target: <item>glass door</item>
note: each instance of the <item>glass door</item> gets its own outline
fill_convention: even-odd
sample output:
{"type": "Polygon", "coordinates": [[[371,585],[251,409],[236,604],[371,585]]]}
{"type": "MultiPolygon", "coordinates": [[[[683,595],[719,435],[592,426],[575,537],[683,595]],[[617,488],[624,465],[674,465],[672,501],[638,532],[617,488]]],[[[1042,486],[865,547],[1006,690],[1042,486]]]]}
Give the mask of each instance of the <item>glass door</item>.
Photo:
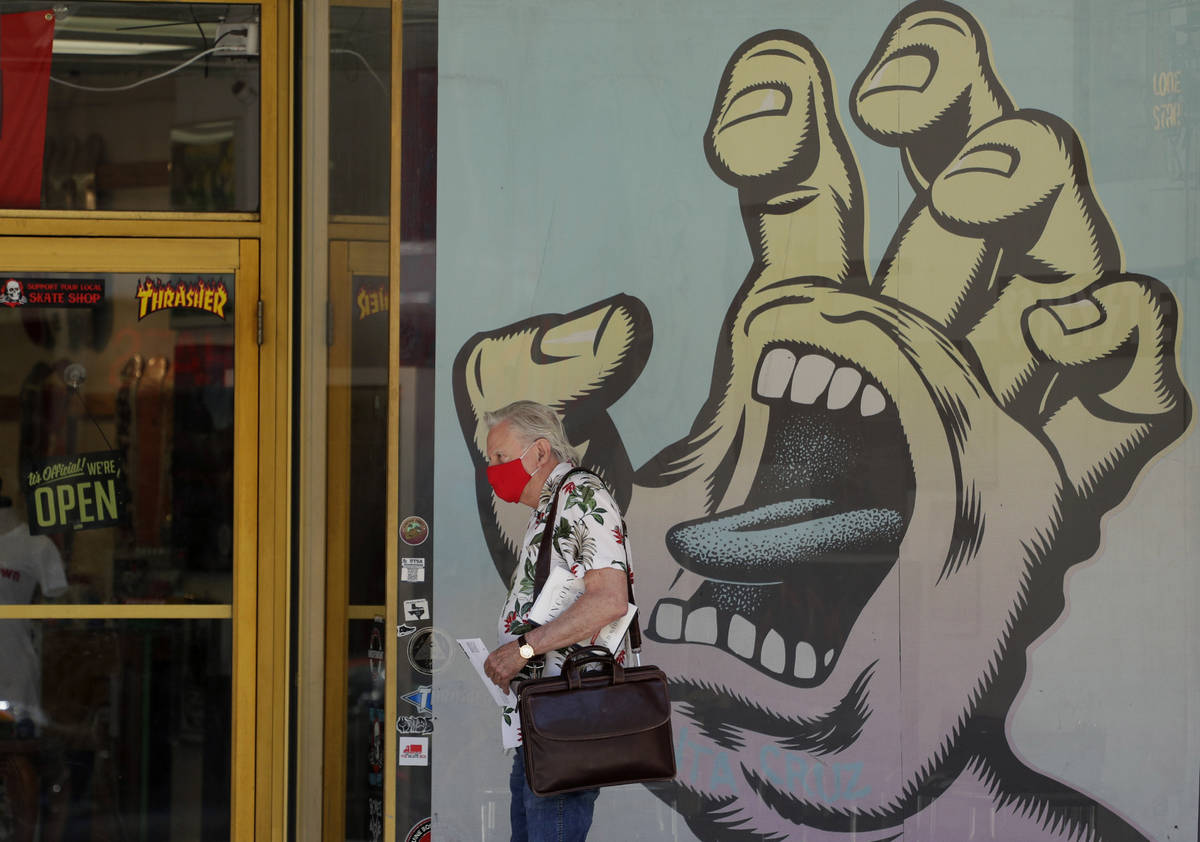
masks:
{"type": "MultiPolygon", "coordinates": [[[[385,463],[387,453],[389,288],[387,239],[331,240],[329,256],[329,379],[327,393],[326,665],[324,819],[326,840],[380,840],[383,834],[385,713],[385,578],[387,503],[385,463]]],[[[371,234],[369,223],[358,234],[371,234]]],[[[386,228],[376,236],[386,237],[386,228]]]]}
{"type": "Polygon", "coordinates": [[[6,373],[0,380],[0,652],[0,840],[175,840],[249,838],[253,835],[258,401],[259,246],[256,240],[55,239],[6,238],[0,258],[0,354],[6,373]]]}

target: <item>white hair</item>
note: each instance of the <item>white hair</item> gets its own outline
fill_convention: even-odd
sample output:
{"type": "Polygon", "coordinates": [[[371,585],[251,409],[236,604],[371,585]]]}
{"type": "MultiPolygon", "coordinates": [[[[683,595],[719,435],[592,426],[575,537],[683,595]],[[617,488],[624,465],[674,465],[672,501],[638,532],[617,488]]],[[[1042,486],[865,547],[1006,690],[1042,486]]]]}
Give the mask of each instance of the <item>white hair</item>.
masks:
{"type": "Polygon", "coordinates": [[[550,445],[552,453],[561,461],[566,461],[576,465],[580,463],[580,456],[567,439],[563,425],[557,413],[552,409],[542,404],[527,400],[519,400],[493,411],[484,413],[483,419],[489,431],[504,421],[509,422],[523,445],[528,445],[540,438],[546,438],[550,445]]]}

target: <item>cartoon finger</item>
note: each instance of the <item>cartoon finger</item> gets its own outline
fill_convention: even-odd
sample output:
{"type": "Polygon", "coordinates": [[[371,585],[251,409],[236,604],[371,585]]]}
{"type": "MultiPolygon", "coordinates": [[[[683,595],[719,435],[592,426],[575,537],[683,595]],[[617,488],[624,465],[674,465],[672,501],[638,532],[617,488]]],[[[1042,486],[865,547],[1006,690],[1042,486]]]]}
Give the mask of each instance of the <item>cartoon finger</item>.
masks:
{"type": "MultiPolygon", "coordinates": [[[[1124,262],[1117,237],[1095,194],[1080,141],[1070,126],[1055,116],[1027,109],[993,123],[976,134],[931,185],[926,248],[947,247],[956,238],[981,244],[981,263],[962,270],[967,279],[952,295],[940,300],[935,286],[926,286],[923,293],[903,290],[903,299],[939,319],[950,336],[966,338],[1000,404],[1026,419],[1044,412],[1043,398],[1052,370],[1041,365],[1018,326],[1029,312],[1043,303],[1073,301],[1107,274],[1119,273],[1124,262]]],[[[1074,323],[1087,318],[1087,307],[1082,303],[1068,314],[1074,323]]]]}
{"type": "Polygon", "coordinates": [[[885,295],[909,302],[945,328],[960,315],[972,290],[989,283],[997,268],[998,253],[980,235],[946,230],[930,212],[928,189],[963,149],[967,139],[991,122],[1015,112],[1015,106],[996,76],[984,33],[970,14],[948,3],[921,0],[906,7],[890,23],[851,92],[851,116],[867,136],[881,144],[898,148],[906,174],[917,195],[881,262],[872,285],[885,295]]]}
{"type": "Polygon", "coordinates": [[[850,95],[852,117],[866,135],[881,144],[900,148],[907,176],[919,192],[928,186],[962,147],[964,140],[988,123],[1016,110],[1012,100],[1001,84],[993,67],[986,36],[977,22],[965,10],[939,0],[919,0],[903,9],[887,27],[865,69],[855,82],[850,95]]]}
{"type": "Polygon", "coordinates": [[[1162,283],[1144,276],[1126,276],[1118,281],[1105,281],[1073,299],[1044,303],[1028,311],[1023,330],[1033,350],[1058,371],[1058,390],[1079,395],[1095,416],[1124,419],[1148,419],[1175,411],[1185,398],[1175,361],[1175,299],[1162,283]]]}
{"type": "Polygon", "coordinates": [[[1028,108],[990,124],[971,137],[930,187],[930,210],[940,226],[951,233],[982,239],[1004,250],[1007,262],[1024,275],[1050,284],[1068,274],[1097,279],[1102,272],[1121,269],[1121,251],[1112,226],[1095,195],[1083,147],[1072,127],[1059,117],[1028,108]]]}
{"type": "Polygon", "coordinates": [[[834,84],[825,60],[808,39],[794,32],[778,30],[759,34],[741,45],[728,62],[720,83],[705,138],[705,149],[712,171],[737,190],[756,266],[755,280],[768,283],[784,278],[815,276],[839,282],[864,277],[864,205],[861,172],[838,114],[834,84]]]}
{"type": "MultiPolygon", "coordinates": [[[[613,487],[620,503],[627,504],[632,490],[632,471],[626,452],[606,409],[628,389],[644,367],[653,338],[648,312],[642,302],[630,296],[620,295],[567,314],[540,315],[497,330],[478,333],[465,343],[455,360],[453,388],[457,415],[475,465],[484,465],[487,429],[483,414],[519,399],[535,400],[559,410],[572,443],[583,450],[590,467],[597,468],[613,487]]],[[[508,581],[516,560],[516,552],[528,513],[521,506],[496,499],[481,471],[476,473],[476,500],[487,545],[502,581],[508,581]]]]}
{"type": "Polygon", "coordinates": [[[568,314],[539,315],[501,329],[477,334],[462,347],[453,370],[462,373],[455,383],[455,401],[465,437],[475,445],[477,458],[482,460],[487,432],[482,420],[483,414],[519,399],[533,400],[556,408],[569,423],[572,415],[602,413],[629,388],[644,367],[653,338],[648,312],[640,300],[626,295],[619,295],[568,314]]]}
{"type": "Polygon", "coordinates": [[[1164,285],[1151,278],[1132,276],[1089,292],[1100,319],[1087,319],[1086,308],[1048,305],[1031,312],[1028,322],[1030,337],[1048,357],[1062,362],[1043,432],[1057,452],[1064,474],[1079,498],[1095,511],[1106,511],[1124,498],[1149,459],[1185,433],[1191,418],[1191,400],[1181,380],[1177,364],[1177,321],[1175,299],[1164,285]],[[1074,327],[1072,319],[1081,315],[1085,326],[1074,327]]]}

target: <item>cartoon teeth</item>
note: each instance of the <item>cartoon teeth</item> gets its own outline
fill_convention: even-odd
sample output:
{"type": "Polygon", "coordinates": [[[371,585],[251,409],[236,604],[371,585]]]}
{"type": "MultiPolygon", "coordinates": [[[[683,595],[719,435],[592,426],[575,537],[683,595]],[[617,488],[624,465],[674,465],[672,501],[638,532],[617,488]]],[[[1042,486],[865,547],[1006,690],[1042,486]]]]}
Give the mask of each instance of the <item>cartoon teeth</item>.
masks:
{"type": "Polygon", "coordinates": [[[693,610],[688,616],[685,631],[685,639],[690,642],[713,644],[717,643],[717,613],[714,607],[710,606],[693,610]]]}
{"type": "Polygon", "coordinates": [[[675,641],[681,638],[683,613],[681,604],[663,601],[659,606],[654,615],[656,626],[656,633],[665,640],[675,641]]]}
{"type": "Polygon", "coordinates": [[[865,417],[871,416],[883,411],[886,407],[886,399],[882,393],[873,385],[867,384],[863,389],[860,401],[860,413],[865,417]]]}
{"type": "Polygon", "coordinates": [[[821,354],[811,353],[798,357],[788,348],[776,347],[765,351],[760,363],[755,388],[755,396],[764,400],[781,399],[786,393],[794,404],[816,405],[824,395],[825,405],[829,410],[841,410],[851,405],[857,396],[859,413],[863,418],[877,415],[887,408],[887,399],[879,388],[865,379],[863,373],[853,366],[839,365],[833,360],[821,354]]]}
{"type": "Polygon", "coordinates": [[[789,350],[782,348],[776,348],[767,352],[760,365],[756,391],[761,396],[767,398],[780,398],[786,390],[796,364],[796,358],[789,350]]]}
{"type": "Polygon", "coordinates": [[[836,368],[836,364],[828,358],[817,354],[809,354],[801,358],[796,365],[792,381],[791,398],[795,403],[812,404],[823,394],[836,368]]]}
{"type": "Polygon", "coordinates": [[[714,606],[703,606],[688,610],[685,604],[673,599],[664,599],[658,603],[651,619],[649,632],[661,640],[717,646],[773,675],[791,675],[804,682],[816,679],[823,666],[827,671],[836,656],[836,649],[827,649],[819,665],[817,651],[808,641],[800,641],[791,646],[777,629],[767,628],[764,633],[750,620],[740,614],[728,614],[728,623],[723,625],[721,616],[714,606]]]}
{"type": "Polygon", "coordinates": [[[816,655],[814,647],[805,641],[800,641],[796,646],[794,672],[797,678],[808,679],[814,677],[816,673],[816,655]]]}
{"type": "Polygon", "coordinates": [[[756,643],[757,632],[753,624],[741,615],[735,614],[730,621],[727,639],[728,648],[737,655],[748,659],[753,657],[756,643]]]}
{"type": "Polygon", "coordinates": [[[862,381],[861,373],[850,367],[841,367],[836,370],[830,381],[827,397],[827,405],[830,410],[837,410],[846,407],[854,398],[857,394],[862,381]]]}

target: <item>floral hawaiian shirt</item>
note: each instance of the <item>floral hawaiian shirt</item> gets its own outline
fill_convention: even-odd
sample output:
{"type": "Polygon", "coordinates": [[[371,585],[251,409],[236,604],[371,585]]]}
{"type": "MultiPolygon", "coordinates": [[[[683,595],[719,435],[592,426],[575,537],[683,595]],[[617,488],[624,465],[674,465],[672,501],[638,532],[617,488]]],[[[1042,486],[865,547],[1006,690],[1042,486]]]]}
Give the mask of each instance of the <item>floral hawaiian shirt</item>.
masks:
{"type": "MultiPolygon", "coordinates": [[[[560,486],[556,524],[553,529],[550,563],[565,569],[580,579],[588,571],[614,567],[629,572],[630,549],[623,518],[612,496],[600,479],[589,473],[574,473],[564,485],[561,480],[573,466],[567,462],[560,462],[550,474],[542,490],[538,505],[531,515],[522,541],[521,550],[499,621],[498,640],[502,646],[535,627],[527,617],[533,604],[537,559],[554,490],[560,486]]],[[[516,711],[505,706],[503,713],[506,748],[520,743],[516,711]]],[[[558,674],[554,664],[562,661],[547,653],[545,675],[558,674]]],[[[532,670],[527,667],[520,677],[532,677],[532,670]]],[[[568,647],[566,651],[578,648],[577,644],[568,647]]]]}

